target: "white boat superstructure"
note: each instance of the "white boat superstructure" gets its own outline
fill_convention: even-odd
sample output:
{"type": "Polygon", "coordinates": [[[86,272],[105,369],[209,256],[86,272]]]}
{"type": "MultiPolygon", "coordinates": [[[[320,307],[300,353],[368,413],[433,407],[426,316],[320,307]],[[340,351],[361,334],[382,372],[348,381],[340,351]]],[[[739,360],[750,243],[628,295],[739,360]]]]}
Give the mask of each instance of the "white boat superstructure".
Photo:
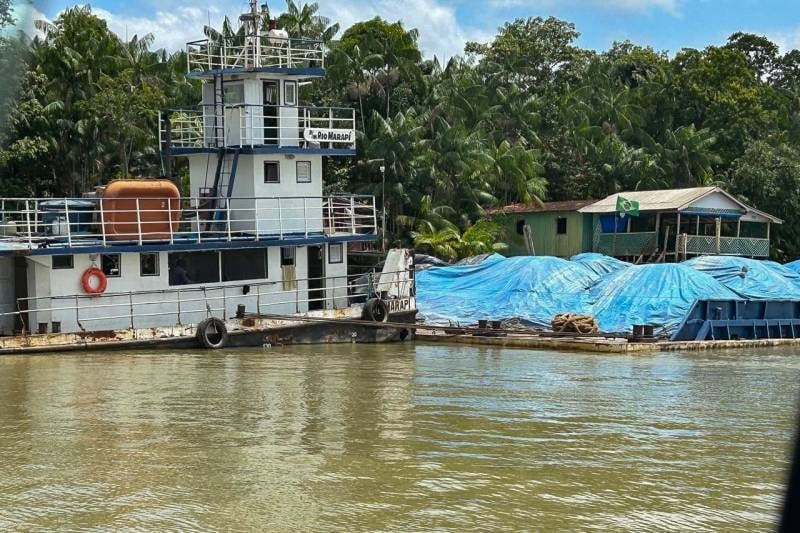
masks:
{"type": "MultiPolygon", "coordinates": [[[[131,339],[157,336],[153,331],[184,331],[216,319],[243,333],[238,341],[257,342],[252,325],[228,321],[249,320],[266,328],[263,316],[313,316],[322,321],[345,317],[387,320],[389,314],[408,322],[415,314],[412,255],[408,251],[394,250],[367,281],[348,270],[348,250],[378,240],[378,217],[374,197],[348,194],[323,195],[323,157],[355,156],[355,110],[301,105],[301,86],[324,75],[325,46],[319,41],[291,37],[277,27],[265,32],[256,2],[250,2],[251,10],[240,17],[245,27],[244,36],[196,41],[187,44],[188,77],[202,81],[201,100],[195,108],[162,111],[158,136],[169,179],[114,181],[79,198],[0,198],[0,335],[6,336],[0,349],[31,344],[17,337],[34,334],[48,336],[57,344],[70,335],[131,339]],[[189,182],[179,191],[180,179],[173,172],[175,158],[186,158],[189,182]]],[[[298,340],[313,342],[316,336],[306,328],[298,340]]],[[[369,334],[358,338],[378,340],[393,337],[369,334]]],[[[327,329],[325,339],[343,339],[327,329]]]]}

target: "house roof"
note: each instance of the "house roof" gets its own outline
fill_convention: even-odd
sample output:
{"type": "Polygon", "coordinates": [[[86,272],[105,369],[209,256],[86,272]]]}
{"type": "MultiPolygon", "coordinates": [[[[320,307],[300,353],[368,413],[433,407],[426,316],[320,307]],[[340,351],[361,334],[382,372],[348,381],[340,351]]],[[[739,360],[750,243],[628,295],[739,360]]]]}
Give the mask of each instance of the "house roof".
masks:
{"type": "Polygon", "coordinates": [[[766,221],[781,224],[782,220],[745,204],[729,193],[718,187],[698,187],[692,188],[643,191],[627,191],[610,195],[602,200],[590,204],[580,209],[581,213],[611,213],[616,212],[616,203],[619,196],[638,202],[640,211],[691,211],[698,208],[694,204],[713,195],[717,198],[722,197],[734,205],[741,214],[762,218],[766,221]]]}
{"type": "MultiPolygon", "coordinates": [[[[626,199],[639,202],[639,211],[679,210],[687,205],[718,189],[717,187],[701,187],[697,188],[642,191],[628,191],[613,194],[599,201],[593,203],[581,209],[581,212],[590,213],[607,213],[616,212],[617,196],[622,196],[626,199]]],[[[742,204],[736,200],[736,204],[742,204]]]]}
{"type": "Polygon", "coordinates": [[[544,212],[578,211],[583,207],[593,203],[595,200],[569,200],[565,201],[545,202],[541,204],[533,204],[529,205],[520,203],[511,204],[503,207],[488,209],[487,212],[491,214],[497,213],[510,214],[518,214],[544,212]]]}

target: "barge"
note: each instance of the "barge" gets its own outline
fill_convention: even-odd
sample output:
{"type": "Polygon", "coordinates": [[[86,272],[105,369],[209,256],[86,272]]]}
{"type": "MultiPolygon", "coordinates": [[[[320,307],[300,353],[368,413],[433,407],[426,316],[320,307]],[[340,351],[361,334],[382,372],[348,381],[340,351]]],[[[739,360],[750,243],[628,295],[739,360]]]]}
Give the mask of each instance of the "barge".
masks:
{"type": "Polygon", "coordinates": [[[323,195],[323,158],[354,156],[355,152],[355,110],[299,105],[300,86],[325,75],[323,42],[288,37],[280,29],[262,33],[262,15],[254,2],[240,19],[246,30],[242,42],[229,39],[195,41],[187,45],[188,77],[202,81],[202,100],[196,108],[164,110],[159,118],[159,141],[169,177],[176,158],[186,158],[189,174],[186,195],[169,179],[117,180],[77,198],[0,198],[0,353],[141,346],[227,347],[298,343],[399,341],[413,338],[416,309],[413,256],[409,250],[389,250],[382,266],[367,273],[348,270],[348,249],[378,241],[377,211],[374,197],[348,194],[323,195]]]}

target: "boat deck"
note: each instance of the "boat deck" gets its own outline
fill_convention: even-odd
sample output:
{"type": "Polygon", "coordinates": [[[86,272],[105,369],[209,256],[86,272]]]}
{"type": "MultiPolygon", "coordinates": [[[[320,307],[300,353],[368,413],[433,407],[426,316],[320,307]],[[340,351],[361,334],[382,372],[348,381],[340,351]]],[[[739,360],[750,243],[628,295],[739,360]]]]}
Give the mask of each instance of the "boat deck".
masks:
{"type": "Polygon", "coordinates": [[[527,333],[515,333],[511,332],[497,336],[477,335],[473,333],[448,334],[438,329],[417,328],[416,337],[419,341],[522,348],[538,350],[574,351],[602,353],[631,354],[645,355],[662,352],[722,350],[790,346],[800,346],[800,339],[751,339],[700,341],[677,341],[631,342],[624,338],[588,337],[557,337],[527,333]]]}

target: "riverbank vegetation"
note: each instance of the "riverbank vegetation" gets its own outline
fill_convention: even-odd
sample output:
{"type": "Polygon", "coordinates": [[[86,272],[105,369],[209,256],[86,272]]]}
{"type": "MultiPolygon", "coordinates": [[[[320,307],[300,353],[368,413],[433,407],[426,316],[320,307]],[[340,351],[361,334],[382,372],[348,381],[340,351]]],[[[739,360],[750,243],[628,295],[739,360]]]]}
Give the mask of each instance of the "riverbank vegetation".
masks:
{"type": "MultiPolygon", "coordinates": [[[[467,42],[463,55],[444,62],[422,55],[416,31],[375,17],[343,30],[317,13],[317,6],[291,3],[277,18],[292,36],[321,37],[329,42],[328,77],[304,88],[304,101],[355,108],[359,130],[358,154],[354,160],[329,159],[326,171],[328,191],[350,191],[373,194],[386,206],[390,242],[404,245],[413,242],[439,255],[454,257],[491,248],[497,233],[490,223],[475,226],[489,208],[509,203],[601,197],[623,190],[719,185],[787,222],[775,231],[774,253],[780,258],[800,256],[800,56],[800,50],[781,52],[774,43],[758,35],[736,33],[723,43],[701,50],[683,49],[673,55],[631,42],[616,43],[604,52],[578,47],[578,30],[567,21],[539,17],[510,21],[488,42],[467,42]]],[[[160,108],[196,105],[200,87],[185,78],[185,55],[152,49],[153,36],[135,36],[126,41],[113,33],[88,7],[73,7],[51,23],[36,23],[41,34],[32,40],[4,37],[0,43],[0,67],[19,82],[0,104],[0,194],[13,196],[73,194],[122,175],[159,175],[163,168],[157,145],[157,113],[160,108]]],[[[233,32],[230,23],[218,33],[233,32]]],[[[0,14],[0,25],[10,21],[0,14]]]]}

